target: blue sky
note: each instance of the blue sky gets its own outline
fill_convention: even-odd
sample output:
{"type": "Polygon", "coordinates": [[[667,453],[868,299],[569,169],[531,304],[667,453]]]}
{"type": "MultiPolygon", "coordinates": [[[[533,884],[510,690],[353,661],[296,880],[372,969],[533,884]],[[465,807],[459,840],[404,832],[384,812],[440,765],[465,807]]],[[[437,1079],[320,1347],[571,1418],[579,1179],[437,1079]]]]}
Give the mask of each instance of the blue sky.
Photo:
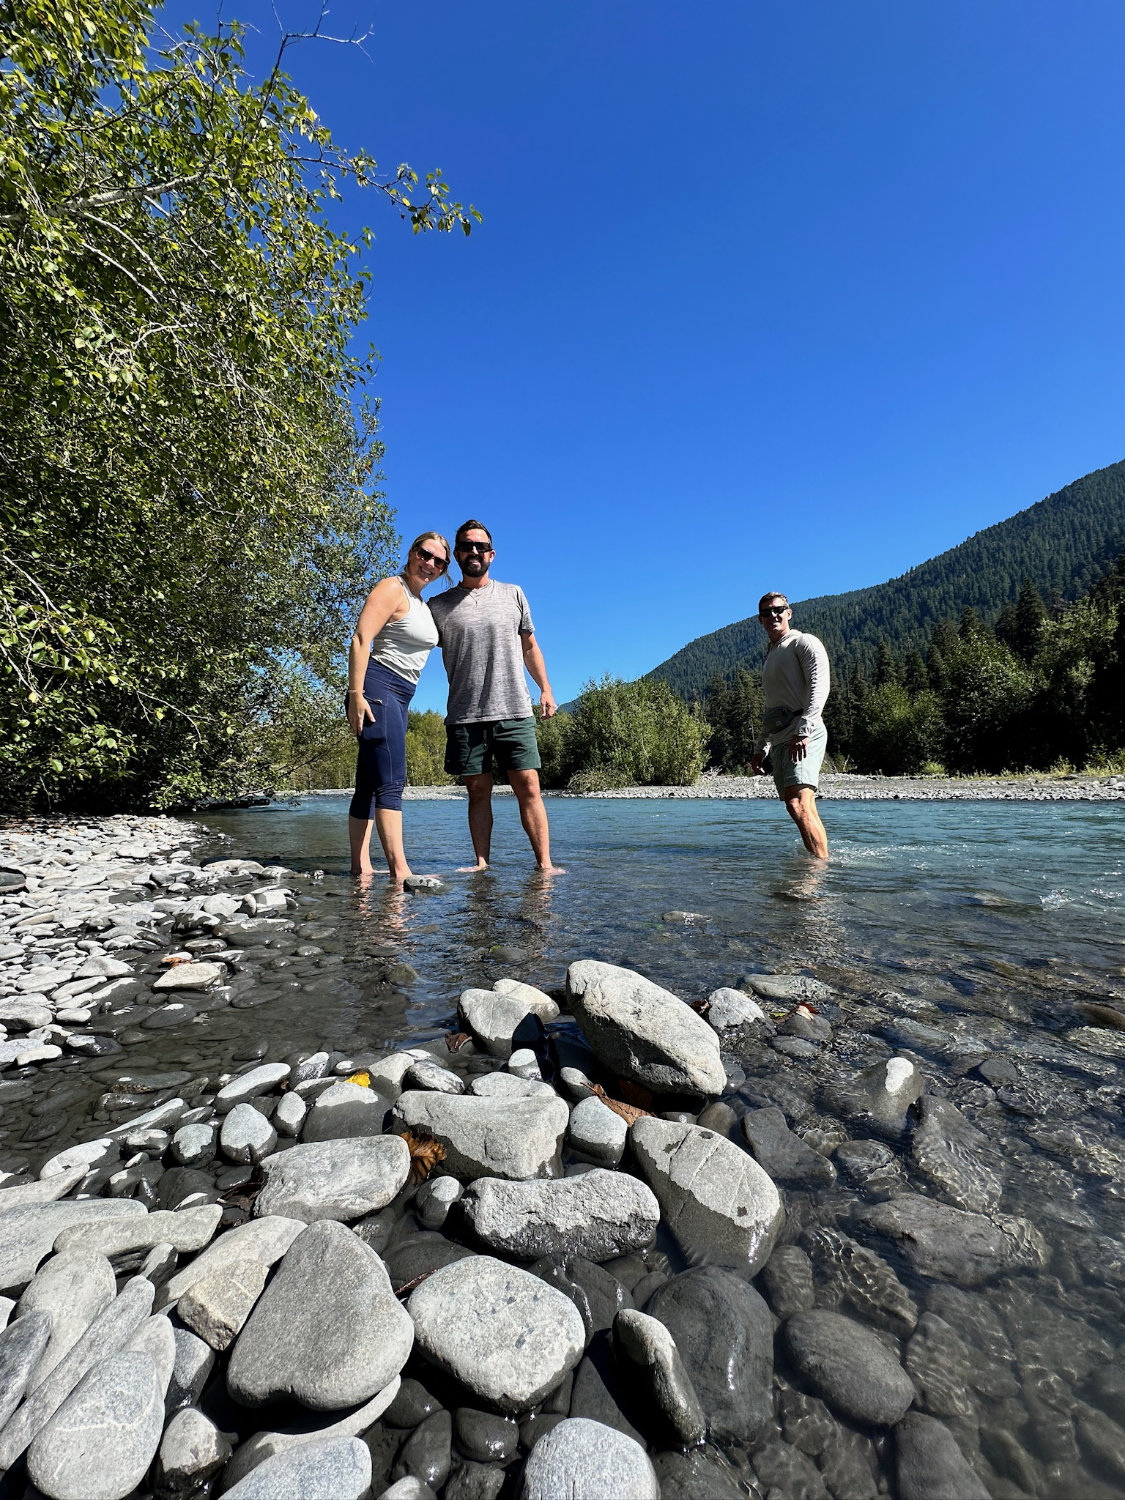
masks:
{"type": "MultiPolygon", "coordinates": [[[[339,227],[373,226],[370,338],[379,349],[387,495],[404,537],[480,515],[496,537],[495,576],[524,585],[560,701],[603,672],[635,677],[693,638],[749,614],[767,586],[799,598],[861,587],[893,576],[1123,455],[1125,163],[1125,8],[1116,0],[980,0],[669,4],[662,0],[392,4],[335,0],[325,26],[340,36],[373,28],[365,51],[308,42],[290,53],[290,72],[342,144],[423,170],[437,166],[486,220],[472,235],[415,237],[373,196],[340,204],[339,227]]],[[[255,66],[276,48],[276,21],[264,0],[227,0],[223,13],[252,23],[255,66]]],[[[424,673],[416,706],[442,707],[445,683],[436,657],[424,673]]],[[[283,0],[280,14],[295,29],[316,18],[315,4],[283,0]]],[[[216,6],[177,4],[165,16],[213,21],[216,6]]]]}

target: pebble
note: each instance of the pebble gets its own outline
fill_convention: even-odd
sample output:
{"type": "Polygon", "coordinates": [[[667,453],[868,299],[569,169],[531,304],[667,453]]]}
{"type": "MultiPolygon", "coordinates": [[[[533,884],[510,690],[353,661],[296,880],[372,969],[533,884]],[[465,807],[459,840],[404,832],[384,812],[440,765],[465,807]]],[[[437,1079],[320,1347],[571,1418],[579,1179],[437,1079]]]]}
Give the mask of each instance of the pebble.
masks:
{"type": "Polygon", "coordinates": [[[654,1191],[669,1229],[689,1257],[699,1255],[754,1276],[768,1259],[784,1221],[784,1211],[775,1185],[758,1164],[727,1139],[697,1126],[650,1117],[638,1119],[629,1132],[639,1170],[654,1191]]]}
{"type": "Polygon", "coordinates": [[[230,1160],[236,1162],[260,1162],[272,1153],[277,1144],[277,1134],[269,1120],[249,1102],[236,1104],[223,1119],[219,1135],[220,1150],[230,1160]]]}
{"type": "Polygon", "coordinates": [[[572,1011],[599,1060],[615,1072],[660,1093],[720,1094],[726,1084],[716,1033],[678,997],[631,970],[593,960],[581,960],[568,966],[567,995],[572,1011]]]}
{"type": "Polygon", "coordinates": [[[523,1412],[540,1402],[580,1360],[586,1344],[582,1318],[569,1298],[529,1273],[488,1256],[473,1256],[438,1269],[411,1294],[408,1306],[420,1352],[488,1403],[506,1412],[523,1412]]]}
{"type": "Polygon", "coordinates": [[[304,1500],[365,1500],[370,1488],[372,1470],[370,1450],[354,1436],[318,1440],[284,1451],[266,1459],[236,1484],[224,1492],[224,1500],[304,1500]]]}
{"type": "Polygon", "coordinates": [[[168,1493],[188,1494],[199,1487],[226,1464],[232,1452],[231,1444],[211,1420],[198,1410],[188,1408],[177,1411],[167,1425],[160,1444],[155,1472],[156,1490],[168,1493]]]}
{"type": "Polygon", "coordinates": [[[292,1089],[281,1096],[272,1118],[273,1124],[279,1136],[295,1137],[300,1134],[308,1109],[306,1101],[292,1089]]]}
{"type": "Polygon", "coordinates": [[[292,1245],[235,1344],[227,1370],[228,1388],[237,1401],[254,1407],[282,1397],[291,1397],[316,1410],[337,1410],[367,1401],[400,1373],[415,1340],[412,1322],[395,1297],[383,1262],[364,1242],[338,1222],[323,1220],[311,1225],[292,1245]]]}
{"type": "Polygon", "coordinates": [[[591,1095],[579,1101],[571,1111],[568,1129],[568,1139],[571,1147],[604,1166],[613,1167],[620,1162],[624,1154],[629,1129],[624,1119],[595,1096],[591,1095]]]}

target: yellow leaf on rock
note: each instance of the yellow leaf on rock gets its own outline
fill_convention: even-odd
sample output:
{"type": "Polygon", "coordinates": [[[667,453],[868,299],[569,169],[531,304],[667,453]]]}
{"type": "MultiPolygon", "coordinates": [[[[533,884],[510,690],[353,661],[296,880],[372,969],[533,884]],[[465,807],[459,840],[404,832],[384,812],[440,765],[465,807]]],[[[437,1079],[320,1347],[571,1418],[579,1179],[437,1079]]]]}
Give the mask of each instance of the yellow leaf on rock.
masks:
{"type": "Polygon", "coordinates": [[[365,1071],[360,1071],[350,1076],[345,1080],[365,1088],[370,1088],[371,1084],[370,1074],[365,1071]]]}

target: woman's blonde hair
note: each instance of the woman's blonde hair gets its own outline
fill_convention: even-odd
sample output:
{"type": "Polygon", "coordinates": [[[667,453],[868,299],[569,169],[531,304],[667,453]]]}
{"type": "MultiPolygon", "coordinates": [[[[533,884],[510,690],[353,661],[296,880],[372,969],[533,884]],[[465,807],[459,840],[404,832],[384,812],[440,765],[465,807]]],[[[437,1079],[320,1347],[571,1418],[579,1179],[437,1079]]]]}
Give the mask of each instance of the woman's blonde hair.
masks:
{"type": "Polygon", "coordinates": [[[416,537],[408,549],[408,559],[416,550],[420,546],[430,539],[435,540],[441,543],[445,550],[445,565],[441,573],[447,576],[452,554],[452,550],[446,537],[440,533],[431,530],[423,533],[416,537]]]}

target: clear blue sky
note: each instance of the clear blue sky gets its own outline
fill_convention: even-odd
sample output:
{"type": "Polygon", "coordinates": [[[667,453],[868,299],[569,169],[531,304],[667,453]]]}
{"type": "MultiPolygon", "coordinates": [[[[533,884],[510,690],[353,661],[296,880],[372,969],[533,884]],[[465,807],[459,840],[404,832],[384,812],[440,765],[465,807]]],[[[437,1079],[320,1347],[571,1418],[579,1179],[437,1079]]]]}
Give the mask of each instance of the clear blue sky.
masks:
{"type": "MultiPolygon", "coordinates": [[[[1125,7],[1117,0],[881,0],[672,4],[665,0],[569,0],[565,3],[335,0],[325,26],[339,35],[374,27],[366,51],[307,43],[290,53],[290,71],[341,144],[444,174],[486,220],[472,235],[414,237],[380,201],[347,199],[338,223],[376,229],[369,335],[379,349],[387,494],[404,537],[480,515],[496,538],[495,576],[524,585],[560,702],[604,672],[636,677],[692,638],[750,614],[767,586],[804,598],[882,582],[1125,453],[1125,307],[1122,248],[1125,243],[1125,7]]],[[[256,25],[255,66],[276,46],[276,24],[265,0],[226,0],[224,12],[256,25]]],[[[436,657],[424,674],[416,706],[442,707],[445,683],[436,657]]],[[[316,18],[312,0],[282,0],[281,16],[295,28],[316,18]]],[[[214,20],[215,5],[175,2],[165,15],[214,20]]]]}

